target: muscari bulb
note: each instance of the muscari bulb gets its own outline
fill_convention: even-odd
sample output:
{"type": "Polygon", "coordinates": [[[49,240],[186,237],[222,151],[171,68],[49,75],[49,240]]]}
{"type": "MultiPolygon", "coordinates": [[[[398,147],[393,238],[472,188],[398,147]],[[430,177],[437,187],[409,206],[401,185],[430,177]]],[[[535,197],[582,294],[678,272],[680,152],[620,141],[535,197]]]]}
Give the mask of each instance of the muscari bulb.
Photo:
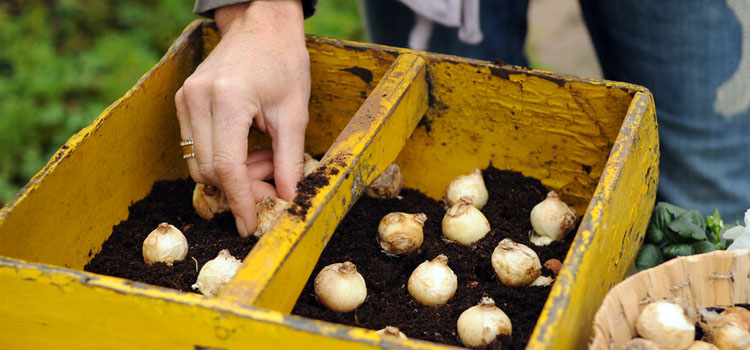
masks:
{"type": "Polygon", "coordinates": [[[467,197],[471,199],[472,205],[479,209],[480,209],[488,202],[488,192],[482,176],[481,170],[475,168],[470,174],[458,176],[450,183],[447,189],[445,198],[449,206],[453,206],[463,197],[467,197]]]}
{"type": "Polygon", "coordinates": [[[442,222],[442,230],[445,237],[464,245],[470,245],[484,237],[490,230],[490,225],[488,221],[481,211],[472,205],[471,199],[467,197],[463,197],[448,210],[445,215],[442,222]]]}
{"type": "Polygon", "coordinates": [[[647,305],[640,313],[636,321],[636,328],[637,334],[646,339],[653,341],[661,346],[669,349],[684,350],[693,343],[695,334],[695,323],[688,317],[684,308],[678,304],[663,300],[653,302],[647,305]]]}
{"type": "Polygon", "coordinates": [[[533,231],[530,237],[531,242],[538,246],[545,246],[556,240],[561,240],[576,227],[577,219],[577,215],[567,204],[560,200],[559,196],[555,191],[550,191],[544,200],[533,207],[530,214],[530,219],[533,231]]]}
{"type": "Polygon", "coordinates": [[[497,246],[494,250],[491,257],[491,262],[494,270],[500,282],[505,285],[515,287],[529,285],[541,276],[541,264],[537,254],[530,248],[522,244],[515,242],[508,238],[504,238],[497,246]]]}
{"type": "Polygon", "coordinates": [[[445,304],[455,293],[457,289],[457,277],[448,265],[448,259],[445,255],[440,254],[431,261],[426,261],[420,264],[412,273],[408,281],[408,292],[416,301],[423,305],[430,306],[437,306],[445,304]]]}
{"type": "Polygon", "coordinates": [[[255,236],[260,237],[271,229],[276,220],[287,206],[288,202],[282,199],[268,196],[264,196],[261,201],[256,204],[257,218],[258,218],[256,231],[252,234],[255,236]]]}
{"type": "Polygon", "coordinates": [[[407,336],[396,327],[392,326],[386,326],[386,327],[375,332],[377,334],[381,336],[390,336],[397,337],[403,339],[407,339],[407,336]]]}
{"type": "Polygon", "coordinates": [[[188,243],[182,232],[174,226],[167,223],[163,222],[147,236],[142,245],[142,251],[144,262],[148,265],[158,262],[166,263],[168,266],[172,266],[174,261],[178,261],[182,260],[187,256],[188,248],[188,243]]]}
{"type": "Polygon", "coordinates": [[[196,283],[192,285],[192,289],[198,289],[204,295],[210,297],[216,296],[225,285],[230,281],[242,264],[240,260],[231,255],[227,249],[222,249],[217,256],[217,257],[205,263],[198,275],[196,283]]]}
{"type": "Polygon", "coordinates": [[[424,237],[423,232],[423,226],[427,218],[423,213],[412,214],[400,212],[393,212],[386,215],[380,222],[378,227],[379,239],[379,244],[385,253],[391,255],[400,255],[409,253],[417,249],[422,245],[424,237]]]}
{"type": "Polygon", "coordinates": [[[400,168],[397,164],[392,163],[372,182],[365,192],[368,197],[380,199],[396,198],[400,192],[403,182],[403,177],[400,168]]]}
{"type": "Polygon", "coordinates": [[[318,166],[319,165],[319,161],[311,156],[310,154],[306,153],[304,153],[303,157],[304,161],[303,166],[303,176],[307,176],[313,172],[318,166]]]}
{"type": "Polygon", "coordinates": [[[230,209],[225,193],[215,186],[206,184],[196,183],[193,193],[192,202],[195,210],[199,216],[205,220],[211,220],[216,214],[227,211],[230,209]]]}
{"type": "Polygon", "coordinates": [[[353,311],[365,301],[367,294],[366,284],[362,276],[353,263],[347,261],[343,263],[336,263],[326,266],[319,272],[314,281],[314,288],[317,299],[324,306],[330,310],[343,313],[353,311]]]}
{"type": "Polygon", "coordinates": [[[482,347],[491,343],[500,335],[511,335],[512,331],[512,325],[510,320],[506,314],[496,306],[493,300],[488,297],[483,297],[478,305],[471,307],[463,312],[459,317],[457,323],[457,329],[459,337],[464,345],[468,347],[482,347]]]}

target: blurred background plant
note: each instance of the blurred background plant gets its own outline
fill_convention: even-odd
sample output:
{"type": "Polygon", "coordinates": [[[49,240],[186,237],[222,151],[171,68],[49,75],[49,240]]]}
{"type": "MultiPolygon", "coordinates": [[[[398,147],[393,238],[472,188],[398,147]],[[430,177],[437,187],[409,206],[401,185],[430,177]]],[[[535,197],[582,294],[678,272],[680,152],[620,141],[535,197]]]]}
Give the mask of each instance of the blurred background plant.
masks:
{"type": "MultiPolygon", "coordinates": [[[[117,1],[83,0],[5,0],[0,3],[0,206],[9,201],[73,134],[90,123],[110,104],[125,93],[139,78],[155,64],[187,24],[198,17],[192,14],[192,0],[139,0],[117,1]]],[[[362,41],[365,34],[360,24],[356,0],[327,0],[321,1],[318,14],[305,23],[309,33],[362,41]]]]}

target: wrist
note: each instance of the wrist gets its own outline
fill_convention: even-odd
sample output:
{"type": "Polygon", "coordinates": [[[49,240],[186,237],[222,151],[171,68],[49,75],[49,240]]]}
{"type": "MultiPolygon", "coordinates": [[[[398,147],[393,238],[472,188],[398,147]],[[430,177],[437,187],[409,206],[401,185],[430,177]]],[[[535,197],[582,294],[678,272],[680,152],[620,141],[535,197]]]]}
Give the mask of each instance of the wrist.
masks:
{"type": "Polygon", "coordinates": [[[215,20],[222,37],[228,32],[235,29],[252,31],[269,29],[292,33],[300,32],[304,36],[304,19],[302,5],[300,0],[255,0],[226,6],[220,8],[215,11],[215,20]]]}

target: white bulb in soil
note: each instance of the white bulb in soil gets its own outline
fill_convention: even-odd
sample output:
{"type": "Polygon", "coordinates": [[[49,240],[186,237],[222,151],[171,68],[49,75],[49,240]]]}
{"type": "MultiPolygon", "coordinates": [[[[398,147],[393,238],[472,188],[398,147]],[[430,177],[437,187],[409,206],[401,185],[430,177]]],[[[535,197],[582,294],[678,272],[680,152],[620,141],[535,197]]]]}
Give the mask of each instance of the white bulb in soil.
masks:
{"type": "Polygon", "coordinates": [[[538,255],[530,248],[522,244],[515,242],[508,238],[505,238],[497,245],[492,254],[491,259],[491,263],[496,274],[500,282],[505,285],[513,287],[525,286],[530,284],[540,277],[541,273],[541,264],[538,255]]]}
{"type": "Polygon", "coordinates": [[[188,248],[188,243],[182,232],[173,225],[163,222],[147,236],[142,245],[142,255],[146,264],[150,265],[156,262],[162,262],[172,267],[174,261],[181,261],[187,256],[188,248]]]}
{"type": "Polygon", "coordinates": [[[459,317],[457,323],[457,329],[459,337],[464,346],[475,348],[487,346],[494,341],[500,335],[511,335],[512,331],[512,325],[510,320],[506,314],[496,306],[494,301],[488,297],[483,297],[478,305],[471,307],[463,312],[459,317]]]}
{"type": "Polygon", "coordinates": [[[258,218],[256,231],[252,234],[255,236],[260,237],[270,230],[278,218],[287,206],[288,202],[282,199],[268,196],[264,196],[261,201],[256,204],[257,218],[258,218]]]}
{"type": "Polygon", "coordinates": [[[427,219],[426,215],[422,213],[412,214],[400,212],[393,212],[386,215],[380,222],[378,228],[378,238],[380,246],[386,254],[393,255],[400,255],[412,252],[421,246],[424,238],[423,229],[424,224],[427,219]]]}
{"type": "Polygon", "coordinates": [[[386,327],[375,332],[377,334],[381,336],[386,336],[397,337],[403,339],[407,339],[407,336],[396,327],[392,326],[386,326],[386,327]]]}
{"type": "Polygon", "coordinates": [[[437,306],[445,304],[449,299],[453,297],[457,289],[457,277],[448,265],[448,260],[447,256],[440,254],[432,260],[421,263],[412,273],[408,281],[408,292],[416,301],[423,305],[430,306],[437,306]]]}
{"type": "Polygon", "coordinates": [[[343,263],[336,263],[326,266],[319,272],[314,281],[314,288],[317,299],[324,306],[330,310],[343,313],[353,311],[363,303],[367,296],[367,289],[364,279],[353,263],[347,261],[343,263]]]}
{"type": "Polygon", "coordinates": [[[545,246],[556,240],[561,240],[576,227],[577,219],[577,215],[568,205],[561,200],[556,192],[550,190],[544,200],[533,207],[530,215],[530,219],[533,230],[530,237],[531,242],[535,245],[540,246],[545,246]]]}
{"type": "Polygon", "coordinates": [[[470,245],[480,240],[490,231],[490,224],[482,212],[471,204],[471,199],[467,197],[463,197],[448,210],[445,215],[442,222],[442,230],[445,237],[464,245],[470,245]]]}
{"type": "Polygon", "coordinates": [[[487,203],[489,195],[482,176],[481,170],[475,168],[470,174],[458,176],[450,183],[447,189],[445,199],[449,206],[455,205],[462,197],[466,197],[470,198],[472,203],[477,209],[481,209],[487,203]]]}
{"type": "Polygon", "coordinates": [[[216,257],[204,264],[199,273],[196,283],[192,285],[192,289],[198,289],[204,296],[213,297],[219,294],[220,290],[232,279],[243,262],[231,255],[227,249],[222,249],[216,257]]]}
{"type": "Polygon", "coordinates": [[[230,208],[225,193],[216,186],[198,183],[197,182],[193,192],[192,200],[193,206],[198,215],[205,220],[211,220],[217,214],[228,211],[230,208]]]}
{"type": "Polygon", "coordinates": [[[368,197],[382,199],[394,198],[398,196],[402,187],[403,181],[403,177],[400,168],[397,164],[392,163],[369,185],[365,193],[368,197]]]}

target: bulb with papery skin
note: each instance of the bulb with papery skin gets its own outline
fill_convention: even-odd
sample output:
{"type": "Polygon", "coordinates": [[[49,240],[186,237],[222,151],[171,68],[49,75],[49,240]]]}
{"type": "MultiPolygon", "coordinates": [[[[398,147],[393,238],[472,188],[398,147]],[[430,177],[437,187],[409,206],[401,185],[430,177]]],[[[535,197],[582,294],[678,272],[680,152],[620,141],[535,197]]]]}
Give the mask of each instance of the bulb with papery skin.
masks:
{"type": "Polygon", "coordinates": [[[471,204],[471,199],[467,197],[463,197],[446,212],[442,222],[442,230],[445,237],[464,245],[470,245],[485,237],[490,230],[490,224],[482,212],[471,204]]]}
{"type": "Polygon", "coordinates": [[[311,156],[310,154],[304,152],[303,157],[304,162],[303,165],[303,176],[307,176],[313,172],[319,165],[319,161],[311,156]]]}
{"type": "Polygon", "coordinates": [[[256,209],[258,221],[256,231],[252,234],[257,237],[260,237],[271,229],[275,222],[287,206],[288,202],[282,199],[274,197],[264,196],[261,201],[256,204],[256,209]]]}
{"type": "Polygon", "coordinates": [[[241,265],[241,261],[230,254],[227,249],[222,249],[216,257],[204,264],[200,271],[196,282],[191,288],[198,289],[204,296],[213,297],[219,294],[220,290],[232,279],[241,265]]]}
{"type": "Polygon", "coordinates": [[[750,349],[750,311],[742,307],[734,306],[726,309],[716,316],[707,319],[705,328],[706,334],[705,339],[717,346],[721,350],[729,350],[750,349]]]}
{"type": "Polygon", "coordinates": [[[142,245],[142,251],[144,262],[148,265],[158,262],[166,263],[168,266],[172,266],[174,261],[181,261],[187,256],[188,248],[188,243],[182,232],[174,226],[165,222],[162,223],[147,236],[142,245]]]}
{"type": "Polygon", "coordinates": [[[638,335],[644,338],[655,342],[661,346],[672,349],[684,350],[693,343],[695,334],[695,322],[689,319],[684,308],[678,304],[663,300],[653,302],[645,306],[637,318],[635,326],[638,335]]]}
{"type": "Polygon", "coordinates": [[[377,331],[376,330],[376,334],[383,336],[388,336],[395,337],[403,339],[407,339],[407,336],[396,327],[392,326],[386,326],[386,327],[377,331]]]}
{"type": "Polygon", "coordinates": [[[396,198],[399,194],[403,183],[403,177],[400,168],[397,164],[392,163],[367,187],[366,194],[368,197],[380,199],[396,198]]]}
{"type": "Polygon", "coordinates": [[[326,266],[319,272],[314,281],[314,288],[317,299],[324,306],[330,310],[343,313],[353,311],[363,303],[367,296],[366,282],[353,263],[347,261],[343,263],[336,263],[326,266]]]}
{"type": "Polygon", "coordinates": [[[198,183],[197,182],[193,192],[192,202],[194,209],[199,216],[205,220],[211,220],[217,214],[230,210],[230,208],[225,193],[216,186],[198,183]]]}
{"type": "Polygon", "coordinates": [[[419,265],[412,273],[408,281],[408,292],[416,301],[423,305],[430,306],[437,306],[445,304],[449,299],[453,297],[457,289],[457,277],[448,265],[448,259],[445,255],[441,254],[431,261],[426,261],[419,265]]]}
{"type": "Polygon", "coordinates": [[[553,241],[561,240],[575,228],[578,218],[575,212],[565,203],[560,198],[556,192],[550,191],[544,200],[533,207],[530,215],[530,219],[533,230],[529,240],[535,245],[540,246],[545,246],[549,244],[553,241]]]}
{"type": "Polygon", "coordinates": [[[446,191],[445,199],[449,206],[453,206],[463,197],[467,197],[471,199],[472,205],[479,209],[481,209],[488,201],[489,195],[482,176],[481,170],[475,168],[470,174],[458,176],[450,183],[446,191]]]}
{"type": "Polygon", "coordinates": [[[537,254],[530,248],[522,244],[515,242],[508,238],[504,238],[497,246],[493,252],[491,258],[492,265],[500,282],[505,285],[514,287],[525,286],[530,284],[540,277],[541,273],[541,264],[537,254]]]}
{"type": "Polygon", "coordinates": [[[424,241],[423,226],[427,219],[426,215],[422,213],[412,214],[400,212],[393,212],[386,215],[380,222],[378,228],[378,237],[379,243],[384,252],[389,255],[401,255],[411,253],[420,247],[424,241]]]}
{"type": "Polygon", "coordinates": [[[457,329],[459,337],[464,346],[475,348],[487,346],[494,341],[500,335],[512,335],[512,326],[511,321],[505,313],[495,305],[495,302],[490,297],[483,297],[479,304],[472,307],[464,311],[459,317],[457,323],[457,329]]]}

